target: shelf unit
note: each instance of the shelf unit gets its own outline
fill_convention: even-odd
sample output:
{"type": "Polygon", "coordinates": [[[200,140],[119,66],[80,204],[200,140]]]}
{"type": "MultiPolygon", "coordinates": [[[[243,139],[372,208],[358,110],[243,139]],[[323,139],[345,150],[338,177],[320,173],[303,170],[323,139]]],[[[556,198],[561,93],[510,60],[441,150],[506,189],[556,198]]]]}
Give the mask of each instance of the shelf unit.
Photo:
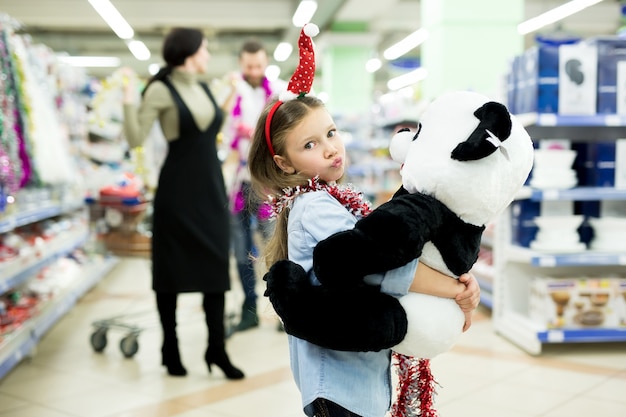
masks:
{"type": "MultiPolygon", "coordinates": [[[[118,260],[113,257],[92,257],[82,266],[81,273],[82,278],[65,288],[48,300],[38,305],[37,313],[8,334],[4,335],[0,342],[0,380],[35,348],[42,336],[64,315],[68,312],[83,295],[105,276],[118,260]]],[[[89,237],[89,227],[85,225],[56,237],[52,244],[47,244],[38,250],[19,257],[0,266],[0,295],[20,286],[36,276],[39,271],[83,246],[89,237]]],[[[78,213],[76,215],[85,215],[85,206],[81,203],[67,205],[45,204],[39,208],[16,214],[0,221],[0,234],[9,232],[16,228],[64,214],[78,213]]]]}
{"type": "MultiPolygon", "coordinates": [[[[549,328],[529,319],[529,302],[531,281],[534,276],[577,274],[582,272],[602,274],[616,274],[626,275],[626,253],[599,252],[588,250],[580,253],[558,254],[540,253],[527,248],[512,245],[511,211],[509,207],[498,220],[494,241],[494,257],[493,320],[495,331],[534,356],[540,354],[543,344],[593,342],[626,342],[626,327],[604,328],[549,328]]],[[[575,141],[603,141],[626,138],[626,116],[612,115],[578,116],[563,116],[552,114],[519,115],[533,139],[562,137],[575,141]]],[[[535,201],[589,201],[624,200],[626,205],[626,190],[600,187],[578,187],[564,190],[541,190],[525,188],[517,198],[535,201]]]]}

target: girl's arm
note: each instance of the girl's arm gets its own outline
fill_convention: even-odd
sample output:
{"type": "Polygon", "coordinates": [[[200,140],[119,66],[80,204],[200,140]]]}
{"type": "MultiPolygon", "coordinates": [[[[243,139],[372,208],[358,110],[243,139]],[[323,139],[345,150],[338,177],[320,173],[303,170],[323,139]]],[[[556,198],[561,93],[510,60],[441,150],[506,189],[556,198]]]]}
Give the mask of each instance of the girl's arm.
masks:
{"type": "Polygon", "coordinates": [[[461,275],[458,280],[433,269],[422,263],[418,262],[413,281],[409,289],[410,292],[421,293],[446,298],[453,298],[462,310],[465,316],[464,332],[471,326],[471,319],[473,310],[477,308],[480,300],[480,289],[474,277],[469,273],[461,275]]]}

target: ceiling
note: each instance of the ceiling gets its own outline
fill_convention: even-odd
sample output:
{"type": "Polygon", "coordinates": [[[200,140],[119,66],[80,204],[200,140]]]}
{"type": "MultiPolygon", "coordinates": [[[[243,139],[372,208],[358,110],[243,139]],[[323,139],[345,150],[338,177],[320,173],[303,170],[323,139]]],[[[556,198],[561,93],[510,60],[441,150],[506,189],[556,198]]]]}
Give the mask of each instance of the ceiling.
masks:
{"type": "MultiPolygon", "coordinates": [[[[152,58],[146,63],[138,61],[130,54],[124,42],[115,35],[86,0],[3,0],[0,13],[5,13],[21,24],[20,32],[28,33],[36,43],[42,43],[59,52],[65,51],[72,55],[118,56],[124,66],[130,66],[143,75],[147,75],[147,63],[161,63],[160,48],[163,36],[173,26],[185,26],[201,28],[206,32],[212,57],[208,76],[212,78],[219,77],[237,68],[237,51],[243,40],[253,36],[263,41],[270,53],[279,42],[285,40],[295,43],[299,31],[291,25],[291,18],[300,0],[111,0],[135,31],[135,37],[145,43],[152,52],[152,58]]],[[[312,20],[321,28],[321,34],[314,40],[318,47],[326,42],[350,42],[371,46],[373,52],[379,52],[420,27],[420,0],[318,0],[318,8],[312,20]],[[369,31],[347,38],[331,31],[332,26],[367,21],[369,31]]],[[[618,0],[606,0],[562,21],[560,27],[563,31],[585,37],[615,33],[620,24],[620,4],[618,0]]],[[[567,0],[527,0],[525,4],[525,18],[530,18],[565,3],[567,0]]],[[[292,57],[283,66],[283,74],[292,72],[298,55],[292,52],[292,57]]],[[[385,83],[389,73],[384,68],[375,75],[380,83],[385,83]]],[[[112,69],[89,69],[94,76],[107,76],[112,69]]],[[[526,41],[528,47],[533,41],[533,35],[528,35],[526,41]]],[[[420,53],[418,48],[410,53],[416,56],[420,53]]]]}

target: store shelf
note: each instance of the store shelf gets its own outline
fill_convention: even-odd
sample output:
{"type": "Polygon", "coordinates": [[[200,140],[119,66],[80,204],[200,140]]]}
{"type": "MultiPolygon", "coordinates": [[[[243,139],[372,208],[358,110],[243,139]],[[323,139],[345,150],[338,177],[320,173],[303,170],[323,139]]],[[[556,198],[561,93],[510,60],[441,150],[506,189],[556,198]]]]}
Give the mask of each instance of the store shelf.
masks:
{"type": "Polygon", "coordinates": [[[611,253],[586,251],[577,253],[565,254],[535,254],[531,256],[530,261],[531,265],[541,267],[551,267],[574,266],[578,267],[587,266],[613,266],[626,265],[626,253],[611,253]]]}
{"type": "Polygon", "coordinates": [[[581,267],[585,266],[589,267],[600,266],[617,266],[626,265],[626,253],[620,252],[611,253],[613,252],[587,250],[579,252],[569,253],[541,253],[525,247],[510,245],[506,250],[506,256],[508,261],[518,263],[524,263],[538,267],[581,267]]]}
{"type": "Polygon", "coordinates": [[[527,114],[521,114],[516,116],[526,128],[532,138],[566,138],[576,141],[593,141],[614,140],[617,138],[626,138],[626,116],[614,114],[580,115],[573,116],[548,113],[531,113],[527,114]]]}
{"type": "Polygon", "coordinates": [[[584,328],[576,329],[572,328],[554,329],[548,329],[544,326],[540,326],[523,315],[508,311],[499,320],[494,322],[495,329],[500,334],[506,337],[529,353],[535,355],[539,355],[542,349],[542,345],[546,343],[579,343],[602,342],[626,342],[626,328],[584,328]]]}
{"type": "Polygon", "coordinates": [[[29,210],[10,216],[0,221],[0,234],[8,232],[18,227],[33,223],[67,213],[70,213],[83,207],[85,203],[81,202],[79,203],[65,205],[54,203],[45,204],[35,209],[29,210]]]}
{"type": "Polygon", "coordinates": [[[62,241],[55,243],[51,249],[45,250],[41,253],[34,253],[26,257],[19,257],[15,260],[0,268],[0,295],[21,284],[30,278],[38,271],[70,253],[77,248],[82,246],[87,239],[89,231],[85,227],[84,229],[72,232],[68,235],[63,236],[62,241]]]}
{"type": "Polygon", "coordinates": [[[41,307],[37,315],[26,322],[18,329],[5,336],[5,340],[0,343],[0,380],[25,357],[29,355],[42,337],[52,326],[71,309],[82,296],[105,276],[118,261],[116,257],[108,257],[87,265],[81,275],[85,277],[58,295],[41,307]]]}
{"type": "Polygon", "coordinates": [[[626,200],[626,189],[619,189],[607,187],[575,187],[577,188],[565,189],[552,189],[546,190],[532,189],[530,197],[530,200],[535,201],[587,201],[610,200],[626,200]]]}
{"type": "MultiPolygon", "coordinates": [[[[539,307],[532,303],[531,290],[536,280],[604,276],[625,276],[626,253],[588,250],[568,253],[545,253],[511,244],[513,237],[511,211],[511,206],[500,216],[494,240],[494,264],[496,268],[494,275],[493,319],[495,331],[531,354],[540,354],[544,344],[558,343],[605,342],[626,342],[626,327],[618,325],[612,327],[592,326],[581,328],[575,327],[551,328],[547,321],[543,326],[530,319],[531,313],[536,314],[539,307]]],[[[544,138],[566,138],[583,142],[610,141],[626,137],[626,116],[610,115],[578,116],[565,116],[550,114],[519,115],[535,142],[544,138]]],[[[515,198],[519,200],[526,199],[534,202],[553,201],[626,201],[626,190],[607,187],[580,186],[575,188],[542,190],[525,187],[515,198]]]]}

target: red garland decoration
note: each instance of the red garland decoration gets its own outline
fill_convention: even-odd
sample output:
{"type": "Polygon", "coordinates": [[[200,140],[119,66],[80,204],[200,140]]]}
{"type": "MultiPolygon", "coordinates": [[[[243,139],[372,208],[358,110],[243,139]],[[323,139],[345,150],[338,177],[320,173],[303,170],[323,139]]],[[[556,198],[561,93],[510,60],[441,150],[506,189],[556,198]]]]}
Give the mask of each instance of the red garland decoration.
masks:
{"type": "Polygon", "coordinates": [[[431,372],[429,359],[419,359],[394,352],[392,357],[396,363],[397,374],[398,376],[397,398],[392,407],[391,414],[394,417],[438,417],[438,413],[433,407],[433,397],[436,392],[435,387],[436,382],[431,372]]]}
{"type": "Polygon", "coordinates": [[[287,208],[291,208],[294,200],[297,196],[310,191],[326,191],[355,216],[360,217],[368,215],[372,210],[369,203],[365,201],[362,193],[353,189],[349,186],[330,185],[326,183],[321,183],[318,176],[308,180],[308,185],[292,187],[283,189],[283,194],[278,197],[270,196],[268,201],[272,209],[271,217],[275,217],[287,208]]]}

